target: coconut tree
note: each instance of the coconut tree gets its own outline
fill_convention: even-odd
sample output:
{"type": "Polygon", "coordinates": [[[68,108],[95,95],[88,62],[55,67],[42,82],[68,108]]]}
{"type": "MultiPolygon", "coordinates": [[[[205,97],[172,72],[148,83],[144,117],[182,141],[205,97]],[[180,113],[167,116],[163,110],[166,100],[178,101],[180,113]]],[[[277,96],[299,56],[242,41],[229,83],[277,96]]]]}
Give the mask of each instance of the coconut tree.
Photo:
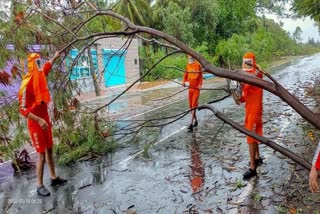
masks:
{"type": "Polygon", "coordinates": [[[151,12],[150,5],[148,0],[120,0],[111,6],[113,10],[117,13],[122,15],[128,18],[134,23],[140,25],[149,26],[151,22],[151,12]]]}

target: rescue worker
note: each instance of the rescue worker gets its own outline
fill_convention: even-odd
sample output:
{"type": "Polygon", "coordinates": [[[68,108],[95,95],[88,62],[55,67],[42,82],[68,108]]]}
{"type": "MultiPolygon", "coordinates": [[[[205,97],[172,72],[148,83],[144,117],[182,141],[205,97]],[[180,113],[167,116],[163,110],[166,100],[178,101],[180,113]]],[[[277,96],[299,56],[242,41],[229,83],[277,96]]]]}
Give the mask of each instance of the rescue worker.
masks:
{"type": "MultiPolygon", "coordinates": [[[[199,62],[196,61],[192,56],[188,55],[187,57],[188,59],[188,63],[185,70],[184,76],[182,82],[182,84],[185,88],[186,84],[184,83],[189,82],[189,105],[190,109],[198,107],[198,102],[200,94],[200,90],[202,86],[203,76],[201,71],[202,67],[199,62]]],[[[194,127],[198,126],[198,121],[196,115],[196,110],[192,110],[192,116],[190,125],[188,127],[189,130],[192,131],[194,127]]]]}
{"type": "Polygon", "coordinates": [[[309,176],[309,184],[311,192],[318,192],[319,188],[318,183],[318,170],[320,170],[320,141],[318,144],[318,147],[315,154],[312,163],[312,167],[309,176]]]}
{"type": "MultiPolygon", "coordinates": [[[[263,89],[258,87],[247,84],[244,84],[242,91],[242,95],[239,102],[244,103],[245,101],[245,125],[246,129],[254,132],[259,135],[263,135],[262,118],[262,113],[263,109],[262,105],[263,97],[263,89]]],[[[259,148],[257,140],[248,136],[247,137],[247,142],[249,146],[250,168],[243,175],[243,179],[249,179],[252,177],[257,175],[256,168],[262,164],[263,162],[260,156],[259,148]]],[[[256,64],[255,55],[250,52],[245,54],[244,53],[242,67],[243,71],[247,72],[254,75],[258,78],[263,78],[262,73],[254,67],[260,67],[256,64]],[[253,65],[254,66],[247,65],[246,63],[253,65]]]]}
{"type": "Polygon", "coordinates": [[[37,194],[41,196],[48,196],[51,194],[43,184],[43,177],[44,163],[48,163],[51,180],[51,186],[58,186],[66,182],[67,180],[60,178],[56,176],[54,162],[52,156],[52,150],[53,144],[51,123],[49,118],[47,106],[50,100],[50,96],[47,83],[46,77],[49,73],[54,62],[60,56],[60,52],[56,52],[53,58],[48,61],[41,67],[41,58],[39,53],[29,53],[27,58],[28,64],[28,73],[23,78],[21,86],[18,93],[19,105],[20,103],[19,109],[21,114],[26,117],[30,136],[33,144],[38,154],[37,167],[37,194]]]}

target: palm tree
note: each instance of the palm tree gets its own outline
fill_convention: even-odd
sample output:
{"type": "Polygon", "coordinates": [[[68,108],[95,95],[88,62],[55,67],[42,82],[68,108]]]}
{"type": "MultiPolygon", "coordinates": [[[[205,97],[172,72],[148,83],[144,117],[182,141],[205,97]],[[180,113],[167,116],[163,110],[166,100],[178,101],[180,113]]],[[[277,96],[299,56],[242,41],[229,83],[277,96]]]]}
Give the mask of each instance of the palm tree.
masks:
{"type": "Polygon", "coordinates": [[[150,5],[148,0],[120,0],[115,3],[115,4],[111,6],[114,12],[115,12],[128,18],[134,23],[140,25],[149,26],[151,22],[151,10],[150,5]]]}

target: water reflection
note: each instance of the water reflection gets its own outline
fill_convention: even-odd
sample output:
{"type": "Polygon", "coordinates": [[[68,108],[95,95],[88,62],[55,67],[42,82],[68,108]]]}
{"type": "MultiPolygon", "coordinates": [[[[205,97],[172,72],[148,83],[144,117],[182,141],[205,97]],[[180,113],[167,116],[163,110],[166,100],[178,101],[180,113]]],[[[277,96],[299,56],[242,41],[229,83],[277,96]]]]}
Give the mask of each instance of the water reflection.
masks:
{"type": "Polygon", "coordinates": [[[190,183],[194,196],[197,198],[196,194],[201,193],[203,189],[205,180],[204,178],[205,176],[205,170],[202,163],[200,151],[199,146],[199,142],[198,144],[197,139],[194,132],[193,134],[192,132],[191,154],[191,161],[190,170],[191,168],[190,177],[190,183]]]}

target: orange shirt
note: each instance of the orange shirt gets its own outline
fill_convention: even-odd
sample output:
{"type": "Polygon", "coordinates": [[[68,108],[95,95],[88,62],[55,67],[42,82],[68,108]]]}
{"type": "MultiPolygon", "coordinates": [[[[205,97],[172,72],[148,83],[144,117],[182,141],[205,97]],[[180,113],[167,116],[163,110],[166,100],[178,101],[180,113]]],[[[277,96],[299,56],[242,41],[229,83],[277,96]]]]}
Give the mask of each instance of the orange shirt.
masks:
{"type": "MultiPolygon", "coordinates": [[[[262,116],[263,106],[262,108],[263,94],[263,89],[249,84],[244,84],[243,90],[243,94],[240,100],[243,102],[246,102],[245,106],[246,110],[246,114],[255,114],[259,116],[262,116]]],[[[263,76],[261,72],[260,71],[257,75],[258,78],[263,78],[263,76]]],[[[249,73],[254,73],[255,71],[255,69],[251,72],[249,73]]]]}
{"type": "Polygon", "coordinates": [[[182,83],[189,82],[190,89],[197,89],[201,87],[202,86],[203,76],[201,70],[201,64],[196,61],[190,64],[188,63],[186,67],[186,71],[185,71],[182,83]]]}
{"type": "Polygon", "coordinates": [[[316,166],[314,167],[318,170],[320,170],[320,141],[319,141],[317,149],[312,162],[312,166],[316,166]]]}
{"type": "Polygon", "coordinates": [[[18,93],[18,97],[20,105],[19,110],[22,115],[27,116],[34,108],[42,103],[47,104],[50,100],[50,96],[47,84],[46,78],[52,66],[48,61],[43,66],[41,70],[38,70],[36,64],[35,60],[40,58],[40,54],[34,54],[29,54],[28,59],[28,72],[23,78],[21,86],[18,93]]]}

